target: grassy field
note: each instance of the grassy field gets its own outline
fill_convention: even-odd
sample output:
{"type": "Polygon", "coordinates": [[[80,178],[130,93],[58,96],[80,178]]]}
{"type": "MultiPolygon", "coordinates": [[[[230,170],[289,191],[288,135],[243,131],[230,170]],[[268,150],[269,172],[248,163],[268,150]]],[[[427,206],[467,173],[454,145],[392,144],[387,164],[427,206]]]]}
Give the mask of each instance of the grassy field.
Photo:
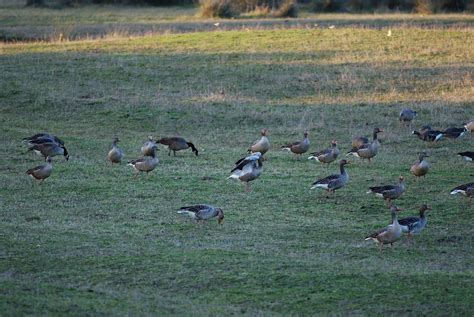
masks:
{"type": "Polygon", "coordinates": [[[453,186],[473,181],[474,168],[455,153],[474,149],[474,137],[428,145],[410,135],[411,129],[428,123],[442,130],[474,118],[474,34],[471,28],[399,28],[387,37],[387,30],[338,28],[334,29],[205,32],[69,42],[0,45],[0,150],[0,310],[3,315],[384,315],[390,314],[471,316],[474,309],[472,208],[462,199],[448,195],[453,186]],[[352,181],[332,199],[309,189],[315,179],[337,171],[336,165],[326,168],[305,159],[298,160],[278,148],[282,143],[300,139],[304,130],[309,130],[312,150],[324,148],[336,137],[343,152],[349,150],[351,136],[368,135],[375,125],[384,129],[382,148],[372,165],[353,159],[348,171],[352,181]],[[365,235],[388,224],[391,219],[383,201],[365,193],[369,186],[396,182],[399,174],[407,177],[407,191],[396,203],[406,210],[400,216],[416,215],[419,204],[428,203],[433,208],[426,231],[415,238],[415,247],[408,247],[403,239],[381,255],[372,242],[364,241],[365,235]],[[118,136],[128,159],[136,158],[148,135],[160,136],[183,135],[200,149],[199,158],[186,151],[170,158],[164,148],[159,152],[160,166],[147,177],[133,178],[130,166],[107,167],[103,162],[113,137],[118,136]],[[53,175],[39,186],[23,173],[43,160],[20,145],[21,137],[46,130],[63,138],[71,155],[69,162],[55,157],[53,175]],[[258,137],[261,127],[270,128],[272,146],[261,177],[253,183],[253,191],[245,194],[242,185],[226,179],[234,163],[258,137]],[[199,225],[176,214],[178,207],[193,203],[210,203],[223,208],[226,222],[220,226],[214,221],[199,225]],[[433,168],[424,180],[415,181],[408,171],[420,151],[427,151],[433,168]],[[398,112],[408,106],[420,112],[412,128],[398,125],[398,112]]]}

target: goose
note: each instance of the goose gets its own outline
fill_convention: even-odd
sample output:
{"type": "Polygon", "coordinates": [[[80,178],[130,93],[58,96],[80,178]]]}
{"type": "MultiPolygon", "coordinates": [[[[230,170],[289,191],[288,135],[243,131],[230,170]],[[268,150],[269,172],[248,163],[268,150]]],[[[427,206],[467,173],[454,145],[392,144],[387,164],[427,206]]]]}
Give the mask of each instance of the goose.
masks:
{"type": "Polygon", "coordinates": [[[474,132],[474,119],[472,120],[471,120],[463,124],[467,131],[472,132],[470,133],[474,132]]]}
{"type": "Polygon", "coordinates": [[[128,161],[128,165],[132,166],[136,172],[135,176],[137,176],[140,172],[144,172],[148,175],[149,172],[155,169],[159,162],[159,160],[156,156],[156,146],[151,148],[151,156],[145,156],[145,157],[134,160],[128,161]]]}
{"type": "Polygon", "coordinates": [[[214,217],[217,217],[218,224],[222,224],[224,218],[224,214],[221,208],[217,208],[211,205],[203,204],[193,205],[189,206],[181,207],[177,214],[183,214],[189,216],[197,221],[201,221],[210,219],[214,217]]]}
{"type": "Polygon", "coordinates": [[[383,131],[383,130],[379,128],[375,128],[373,132],[373,142],[364,144],[360,147],[351,149],[352,150],[347,153],[347,155],[352,155],[363,159],[367,158],[370,164],[372,158],[376,156],[378,152],[379,146],[380,148],[380,143],[377,138],[378,133],[384,132],[383,131]]]}
{"type": "Polygon", "coordinates": [[[422,152],[424,153],[420,153],[419,157],[419,161],[415,163],[415,164],[411,166],[410,171],[414,176],[418,177],[425,176],[428,172],[430,168],[429,162],[424,158],[429,157],[426,153],[422,152]]]}
{"type": "Polygon", "coordinates": [[[176,155],[176,151],[184,150],[190,148],[191,148],[193,153],[197,156],[198,156],[198,151],[192,142],[187,142],[184,138],[180,137],[165,137],[167,138],[162,138],[157,142],[168,146],[169,151],[168,156],[169,154],[169,157],[172,150],[175,157],[176,155]]]}
{"type": "Polygon", "coordinates": [[[366,237],[365,240],[372,240],[379,244],[380,253],[383,251],[383,245],[388,244],[393,245],[393,243],[400,239],[402,235],[402,228],[399,223],[397,217],[397,212],[403,210],[393,205],[391,205],[390,209],[391,213],[392,223],[386,227],[375,232],[366,237]]]}
{"type": "Polygon", "coordinates": [[[56,143],[44,143],[40,144],[36,144],[29,148],[28,151],[34,151],[36,154],[41,155],[45,158],[45,162],[48,156],[51,157],[59,155],[63,155],[66,160],[70,159],[69,158],[69,155],[67,149],[63,146],[65,145],[60,145],[56,143]]]}
{"type": "Polygon", "coordinates": [[[343,158],[340,162],[340,174],[334,174],[321,179],[315,181],[312,185],[311,189],[321,188],[327,190],[327,198],[329,198],[329,193],[334,193],[337,189],[341,188],[347,184],[349,180],[349,176],[344,166],[351,163],[343,158]]]}
{"type": "Polygon", "coordinates": [[[108,153],[107,156],[107,160],[111,162],[113,166],[114,162],[115,163],[119,164],[124,156],[124,155],[123,151],[119,148],[118,149],[117,143],[120,142],[119,138],[116,137],[113,139],[112,148],[108,153]]]}
{"type": "Polygon", "coordinates": [[[64,141],[53,135],[48,133],[39,133],[22,139],[23,142],[28,144],[32,146],[32,145],[40,143],[44,143],[48,141],[51,143],[56,143],[60,145],[64,145],[64,141]]]}
{"type": "Polygon", "coordinates": [[[457,139],[463,137],[467,131],[468,130],[464,127],[460,128],[454,127],[453,127],[446,129],[443,133],[443,135],[447,138],[453,139],[457,139]]]}
{"type": "Polygon", "coordinates": [[[387,201],[387,202],[390,206],[392,200],[399,198],[403,193],[405,190],[404,176],[400,176],[399,179],[399,183],[396,185],[388,185],[369,187],[370,190],[366,193],[373,193],[377,196],[382,198],[387,201]]]}
{"type": "Polygon", "coordinates": [[[248,156],[237,161],[235,164],[236,165],[231,171],[232,174],[227,179],[237,179],[245,183],[246,187],[245,188],[246,192],[250,191],[250,187],[249,182],[254,180],[259,177],[263,169],[262,156],[260,152],[255,152],[248,156]]]}
{"type": "Polygon", "coordinates": [[[338,148],[337,147],[337,142],[336,140],[332,140],[331,145],[331,147],[321,151],[311,153],[309,157],[308,158],[309,160],[313,159],[321,163],[325,163],[329,165],[332,162],[336,160],[340,152],[338,148]]]}
{"type": "Polygon", "coordinates": [[[263,155],[270,149],[270,143],[268,138],[269,130],[265,128],[261,130],[261,139],[256,142],[248,149],[248,153],[252,153],[259,152],[263,155]]]}
{"type": "Polygon", "coordinates": [[[456,153],[460,156],[462,157],[467,161],[471,161],[471,163],[474,159],[474,152],[470,151],[465,151],[467,152],[462,152],[456,153]]]}
{"type": "Polygon", "coordinates": [[[33,179],[41,181],[41,183],[47,178],[51,175],[52,169],[52,161],[51,157],[48,156],[46,159],[46,163],[45,165],[37,166],[33,168],[26,171],[26,174],[33,178],[33,179]]]}
{"type": "Polygon", "coordinates": [[[441,131],[437,130],[433,130],[430,125],[425,125],[418,131],[415,130],[411,133],[415,135],[420,139],[427,142],[436,142],[442,139],[444,135],[445,134],[441,131]]]}
{"type": "Polygon", "coordinates": [[[455,194],[461,194],[465,196],[469,199],[469,205],[470,205],[472,201],[472,197],[474,196],[474,183],[468,183],[466,184],[460,185],[451,190],[450,194],[454,195],[455,194]]]}
{"type": "Polygon", "coordinates": [[[304,139],[301,141],[294,142],[292,143],[288,143],[284,145],[281,146],[282,149],[287,150],[298,155],[302,155],[303,153],[307,152],[310,146],[310,142],[308,137],[308,133],[306,130],[304,133],[304,139]]]}
{"type": "Polygon", "coordinates": [[[148,139],[141,148],[141,151],[142,155],[147,156],[152,156],[152,154],[157,150],[157,146],[152,136],[148,136],[148,139]]]}
{"type": "Polygon", "coordinates": [[[417,116],[417,112],[411,109],[407,108],[401,111],[399,115],[399,119],[400,123],[404,122],[404,123],[408,124],[417,116]]]}
{"type": "Polygon", "coordinates": [[[427,223],[427,217],[425,216],[425,212],[432,209],[428,205],[424,204],[419,208],[419,217],[408,217],[397,220],[402,229],[402,233],[407,233],[407,238],[409,242],[413,242],[413,235],[421,232],[425,227],[427,223]]]}

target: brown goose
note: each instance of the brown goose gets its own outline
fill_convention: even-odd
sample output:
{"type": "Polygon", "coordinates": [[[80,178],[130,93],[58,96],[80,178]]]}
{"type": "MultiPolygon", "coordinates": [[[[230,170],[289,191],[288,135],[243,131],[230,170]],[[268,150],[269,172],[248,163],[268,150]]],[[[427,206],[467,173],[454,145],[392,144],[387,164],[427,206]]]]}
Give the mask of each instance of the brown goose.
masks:
{"type": "Polygon", "coordinates": [[[29,148],[28,151],[34,151],[36,154],[41,155],[46,159],[47,157],[51,157],[59,155],[62,155],[67,160],[69,159],[69,155],[67,149],[62,145],[55,143],[43,143],[39,144],[36,144],[29,148]]]}
{"type": "Polygon", "coordinates": [[[147,176],[150,171],[151,171],[155,169],[159,162],[159,160],[156,156],[156,146],[152,147],[151,154],[150,156],[146,156],[142,158],[135,160],[129,161],[128,165],[132,166],[136,172],[136,176],[137,176],[139,172],[146,172],[147,176]]]}
{"type": "Polygon", "coordinates": [[[181,207],[177,214],[184,214],[189,216],[197,221],[197,222],[210,219],[214,217],[217,217],[218,224],[222,224],[224,218],[224,214],[221,208],[217,208],[213,206],[205,204],[198,204],[189,206],[181,207]]]}
{"type": "Polygon", "coordinates": [[[27,143],[29,146],[33,146],[34,144],[47,143],[56,143],[59,145],[64,145],[64,141],[53,135],[48,133],[39,133],[33,135],[29,137],[23,138],[23,142],[27,143]]]}
{"type": "Polygon", "coordinates": [[[332,162],[336,160],[340,152],[338,148],[337,147],[337,142],[336,140],[332,140],[331,145],[331,147],[321,151],[311,153],[310,155],[312,156],[308,157],[309,160],[313,159],[319,162],[328,164],[328,165],[332,162]]]}
{"type": "Polygon", "coordinates": [[[235,164],[236,165],[231,171],[232,174],[227,179],[237,179],[245,183],[246,187],[245,188],[246,192],[250,191],[250,187],[249,182],[254,180],[259,177],[263,169],[262,156],[260,152],[256,152],[248,156],[237,161],[235,164]]]}
{"type": "Polygon", "coordinates": [[[377,196],[382,198],[387,201],[388,205],[392,204],[391,203],[391,200],[399,198],[403,193],[405,190],[404,176],[400,176],[399,179],[399,183],[396,185],[388,185],[369,187],[370,190],[366,193],[373,193],[377,196]]]}
{"type": "Polygon", "coordinates": [[[152,152],[153,153],[157,150],[157,146],[152,136],[148,136],[148,139],[141,148],[141,151],[142,155],[147,156],[152,156],[152,152]]]}
{"type": "Polygon", "coordinates": [[[454,195],[455,194],[461,194],[465,196],[469,199],[469,205],[470,205],[472,201],[472,197],[474,196],[474,183],[469,183],[465,184],[458,186],[451,191],[450,194],[454,195]]]}
{"type": "Polygon", "coordinates": [[[113,166],[114,163],[119,164],[120,164],[122,159],[124,156],[124,155],[123,151],[119,148],[118,149],[117,143],[120,142],[119,138],[115,137],[113,140],[112,146],[113,146],[111,150],[108,152],[107,156],[107,160],[111,162],[113,166]]]}
{"type": "Polygon", "coordinates": [[[369,163],[371,162],[371,159],[377,155],[380,145],[380,143],[377,138],[378,133],[384,132],[383,131],[383,130],[379,128],[375,128],[373,132],[373,141],[370,143],[364,144],[360,147],[351,149],[352,150],[347,153],[347,155],[353,155],[360,158],[364,159],[368,159],[369,163]]]}
{"type": "Polygon", "coordinates": [[[428,172],[430,168],[429,162],[424,158],[429,157],[426,153],[422,152],[419,156],[419,161],[415,163],[415,164],[411,166],[410,171],[414,176],[418,177],[425,176],[428,172]]]}
{"type": "Polygon", "coordinates": [[[47,157],[46,160],[46,164],[44,165],[38,166],[28,170],[26,173],[28,175],[34,179],[38,180],[42,182],[47,178],[49,177],[52,171],[52,163],[51,165],[52,160],[51,157],[47,157]]]}
{"type": "Polygon", "coordinates": [[[270,143],[268,137],[269,133],[268,129],[265,128],[261,130],[261,136],[260,140],[259,140],[252,145],[248,151],[250,153],[260,152],[263,156],[270,148],[270,143]]]}
{"type": "Polygon", "coordinates": [[[280,147],[283,149],[291,152],[301,156],[303,153],[307,152],[310,146],[310,142],[308,137],[308,133],[306,130],[304,133],[304,139],[301,141],[294,142],[292,143],[288,143],[280,147]]]}
{"type": "Polygon", "coordinates": [[[193,153],[197,156],[198,156],[198,151],[194,144],[190,142],[187,142],[184,138],[180,137],[165,137],[167,138],[162,138],[157,142],[168,146],[169,151],[168,156],[169,154],[169,157],[172,150],[175,157],[176,155],[176,151],[184,150],[190,148],[191,148],[193,153]]]}
{"type": "Polygon", "coordinates": [[[380,252],[384,251],[383,250],[383,244],[389,244],[393,245],[393,243],[400,239],[402,235],[402,228],[399,223],[397,217],[397,212],[403,210],[393,205],[390,208],[391,213],[392,223],[386,227],[375,232],[365,238],[365,240],[372,240],[379,244],[380,252]]]}
{"type": "Polygon", "coordinates": [[[453,139],[457,139],[463,137],[467,131],[468,130],[464,127],[460,128],[454,127],[453,127],[446,129],[443,133],[443,134],[446,138],[453,139]]]}
{"type": "Polygon", "coordinates": [[[474,119],[469,121],[465,123],[464,122],[464,127],[465,127],[467,131],[472,132],[470,133],[474,132],[474,119]]]}
{"type": "Polygon", "coordinates": [[[316,180],[311,188],[311,189],[320,188],[325,189],[328,193],[327,198],[329,198],[329,193],[334,193],[337,189],[341,188],[347,184],[349,180],[349,176],[344,166],[351,163],[344,159],[340,161],[340,174],[334,174],[326,177],[322,179],[316,180]]]}

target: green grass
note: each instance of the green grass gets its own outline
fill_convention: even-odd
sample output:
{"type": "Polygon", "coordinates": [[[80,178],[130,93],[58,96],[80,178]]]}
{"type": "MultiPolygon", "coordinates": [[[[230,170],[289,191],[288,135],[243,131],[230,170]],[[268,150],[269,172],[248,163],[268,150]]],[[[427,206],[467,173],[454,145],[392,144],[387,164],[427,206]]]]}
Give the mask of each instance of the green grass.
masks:
{"type": "Polygon", "coordinates": [[[455,155],[457,151],[473,149],[474,137],[428,146],[410,135],[410,128],[400,127],[397,116],[404,106],[420,111],[414,127],[428,123],[442,129],[474,118],[473,64],[474,38],[471,28],[424,29],[414,27],[393,29],[389,38],[385,30],[357,29],[210,32],[56,43],[7,44],[0,46],[1,83],[0,100],[0,198],[0,310],[6,315],[126,315],[389,315],[473,315],[473,281],[472,210],[463,199],[449,195],[450,188],[473,180],[473,166],[455,155]],[[314,180],[337,170],[336,165],[326,168],[305,159],[297,160],[278,148],[284,142],[300,139],[304,130],[310,130],[311,150],[322,149],[335,137],[344,153],[349,148],[351,136],[368,135],[375,125],[384,128],[382,149],[372,165],[352,159],[349,185],[337,192],[335,199],[326,199],[323,192],[308,190],[314,180]],[[368,186],[395,182],[401,173],[409,179],[406,193],[396,203],[407,210],[401,216],[415,215],[418,205],[427,202],[433,208],[426,231],[415,238],[416,246],[409,248],[403,240],[380,255],[373,243],[364,241],[365,235],[387,224],[390,218],[384,202],[365,193],[368,186]],[[128,166],[105,167],[104,159],[113,136],[119,136],[128,159],[138,158],[140,145],[150,136],[183,135],[199,147],[199,158],[186,151],[170,158],[164,148],[159,152],[160,166],[148,176],[134,179],[128,166]],[[63,138],[72,157],[68,162],[56,157],[52,176],[41,185],[35,185],[23,172],[42,161],[19,144],[22,137],[46,130],[63,138]],[[253,192],[245,193],[241,185],[226,179],[234,161],[244,155],[263,127],[270,128],[272,146],[261,177],[252,184],[253,192]],[[221,227],[214,220],[199,226],[175,213],[181,205],[203,202],[223,207],[226,219],[221,227]],[[432,169],[425,179],[415,182],[407,171],[422,150],[429,152],[432,169]]]}

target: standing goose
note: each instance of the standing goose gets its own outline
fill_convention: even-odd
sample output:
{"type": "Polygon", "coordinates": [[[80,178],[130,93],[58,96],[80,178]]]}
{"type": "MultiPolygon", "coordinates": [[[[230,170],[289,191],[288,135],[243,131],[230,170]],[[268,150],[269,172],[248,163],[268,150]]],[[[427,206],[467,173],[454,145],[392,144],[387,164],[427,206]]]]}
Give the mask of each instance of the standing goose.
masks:
{"type": "Polygon", "coordinates": [[[124,155],[123,151],[119,148],[118,149],[117,143],[120,142],[119,138],[116,137],[113,139],[112,148],[108,153],[107,156],[107,160],[111,162],[113,166],[114,162],[115,163],[119,164],[124,156],[124,155]]]}
{"type": "Polygon", "coordinates": [[[461,128],[452,127],[447,129],[443,132],[443,135],[447,138],[453,139],[457,139],[463,137],[467,131],[467,130],[465,127],[461,128]]]}
{"type": "Polygon", "coordinates": [[[141,151],[142,155],[147,156],[152,156],[156,152],[157,148],[156,142],[154,140],[152,136],[148,136],[148,139],[141,148],[141,151]]]}
{"type": "Polygon", "coordinates": [[[135,160],[129,161],[128,165],[132,166],[136,172],[136,176],[137,176],[139,172],[146,172],[147,176],[150,171],[151,171],[155,169],[159,162],[159,160],[156,156],[156,146],[151,148],[151,156],[146,156],[142,158],[135,160]]]}
{"type": "Polygon", "coordinates": [[[60,145],[56,143],[44,143],[40,144],[36,144],[29,148],[28,151],[34,151],[36,154],[41,155],[46,159],[47,157],[51,157],[59,155],[62,155],[67,160],[69,159],[69,155],[67,149],[63,146],[65,145],[60,145]]]}
{"type": "Polygon", "coordinates": [[[474,152],[470,151],[465,151],[467,152],[459,152],[458,155],[462,157],[467,161],[471,161],[471,163],[474,159],[474,152]]]}
{"type": "Polygon", "coordinates": [[[340,161],[340,174],[334,174],[318,180],[313,183],[312,189],[321,188],[327,190],[327,198],[329,198],[329,193],[334,193],[337,189],[341,188],[347,184],[349,180],[349,176],[344,166],[351,163],[344,159],[340,161]]]}
{"type": "Polygon", "coordinates": [[[26,174],[30,176],[34,179],[38,180],[42,182],[47,178],[49,177],[52,171],[52,163],[51,165],[52,159],[48,156],[46,159],[46,164],[44,165],[38,166],[33,168],[26,171],[26,174]]]}
{"type": "Polygon", "coordinates": [[[268,138],[269,130],[265,128],[261,130],[261,138],[251,146],[248,150],[249,153],[253,153],[260,152],[263,156],[270,148],[270,143],[268,138]]]}
{"type": "Polygon", "coordinates": [[[227,179],[237,179],[245,183],[246,187],[245,188],[246,192],[250,191],[250,187],[249,182],[254,180],[259,177],[263,169],[262,156],[260,152],[256,152],[248,156],[237,161],[235,164],[236,165],[231,171],[232,174],[227,179]]]}
{"type": "Polygon", "coordinates": [[[397,212],[403,210],[393,205],[390,208],[391,213],[392,223],[386,227],[375,232],[365,238],[365,240],[372,240],[379,244],[380,252],[383,252],[383,244],[389,244],[393,245],[393,243],[401,238],[402,234],[402,228],[399,223],[397,217],[397,212]]]}
{"type": "Polygon", "coordinates": [[[401,111],[399,115],[399,120],[401,124],[403,121],[406,125],[410,124],[413,119],[417,116],[417,112],[411,109],[407,108],[401,111]]]}
{"type": "Polygon", "coordinates": [[[472,132],[470,133],[474,132],[474,119],[469,121],[465,123],[464,122],[464,127],[465,127],[467,131],[472,132]]]}
{"type": "Polygon", "coordinates": [[[331,147],[321,151],[311,153],[310,155],[312,156],[308,157],[309,160],[313,159],[321,163],[325,163],[329,165],[332,162],[336,160],[340,152],[338,148],[337,147],[337,142],[336,140],[332,140],[331,145],[331,147]]]}
{"type": "Polygon", "coordinates": [[[427,222],[427,218],[424,213],[428,210],[432,209],[424,203],[419,210],[419,217],[409,217],[403,218],[398,221],[402,228],[402,233],[407,233],[407,237],[409,242],[413,242],[413,235],[419,233],[423,230],[427,222]]]}
{"type": "Polygon", "coordinates": [[[27,143],[28,145],[33,146],[34,144],[43,143],[56,143],[60,145],[64,145],[64,141],[53,135],[48,133],[39,133],[33,135],[29,137],[23,138],[23,142],[27,143]]]}
{"type": "Polygon", "coordinates": [[[415,163],[415,164],[411,166],[410,171],[414,176],[418,177],[425,176],[428,172],[430,168],[429,162],[424,158],[429,157],[426,153],[422,152],[419,156],[419,161],[415,163]]]}
{"type": "Polygon", "coordinates": [[[201,221],[210,219],[216,217],[219,224],[223,224],[222,223],[224,219],[224,214],[221,208],[217,208],[213,206],[205,204],[198,204],[189,206],[181,207],[177,214],[184,214],[189,216],[197,221],[201,221]]]}
{"type": "Polygon", "coordinates": [[[396,185],[388,185],[369,187],[370,190],[366,193],[373,193],[377,196],[382,198],[387,201],[388,206],[389,205],[391,204],[391,200],[399,198],[403,193],[405,190],[404,176],[400,176],[399,179],[399,183],[396,185]]]}
{"type": "Polygon", "coordinates": [[[184,150],[190,148],[191,148],[193,153],[197,156],[198,156],[198,151],[192,142],[187,142],[184,138],[180,137],[165,137],[167,138],[162,138],[157,142],[168,146],[169,151],[168,156],[169,154],[169,157],[172,150],[175,157],[176,155],[176,151],[184,150]]]}
{"type": "Polygon", "coordinates": [[[307,152],[310,146],[310,142],[308,137],[308,133],[306,130],[304,133],[304,139],[301,141],[294,142],[292,143],[288,143],[280,147],[283,149],[291,152],[301,156],[303,153],[307,152]]]}
{"type": "Polygon", "coordinates": [[[472,201],[472,197],[474,196],[474,183],[469,183],[465,184],[458,186],[451,191],[450,194],[454,195],[455,194],[461,194],[465,196],[469,199],[469,205],[470,205],[472,201]]]}
{"type": "Polygon", "coordinates": [[[373,132],[373,141],[370,143],[364,144],[361,146],[357,148],[353,148],[352,150],[347,153],[347,155],[353,155],[360,158],[364,159],[368,159],[369,163],[371,162],[371,158],[375,157],[377,155],[379,147],[380,147],[380,143],[377,138],[378,133],[384,132],[382,131],[384,130],[378,128],[375,128],[373,132]]]}

